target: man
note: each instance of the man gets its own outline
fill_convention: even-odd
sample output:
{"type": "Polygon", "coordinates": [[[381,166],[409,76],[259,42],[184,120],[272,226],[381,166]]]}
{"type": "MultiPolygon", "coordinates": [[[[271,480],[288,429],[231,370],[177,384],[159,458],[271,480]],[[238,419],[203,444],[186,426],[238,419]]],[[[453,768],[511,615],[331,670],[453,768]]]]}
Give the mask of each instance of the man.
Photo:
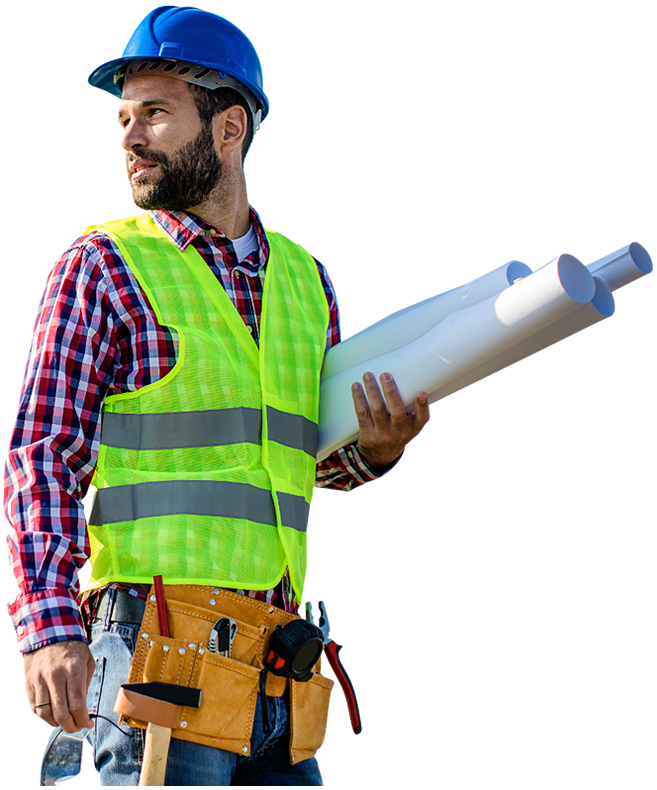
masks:
{"type": "MultiPolygon", "coordinates": [[[[160,571],[166,583],[212,584],[292,613],[298,611],[305,571],[305,523],[312,484],[347,490],[386,473],[429,419],[427,396],[419,393],[414,414],[408,416],[391,376],[383,374],[380,389],[370,373],[352,391],[360,428],[359,443],[341,449],[314,468],[320,366],[325,350],[340,340],[337,305],[327,271],[301,248],[263,226],[247,199],[242,160],[268,108],[257,55],[243,33],[220,17],[196,9],[164,7],[150,13],[133,34],[123,57],[99,67],[90,77],[90,83],[121,97],[119,113],[129,179],[135,203],[148,214],[93,230],[77,240],[54,267],[42,302],[7,466],[5,501],[7,515],[15,530],[9,543],[20,593],[10,607],[25,660],[26,689],[32,709],[41,719],[70,733],[92,725],[88,707],[110,716],[119,685],[126,681],[150,577],[160,571]],[[79,609],[77,571],[91,557],[93,591],[84,595],[79,609]],[[87,529],[81,502],[94,475],[99,494],[87,529]],[[302,426],[300,443],[284,435],[290,426],[302,426]]],[[[322,784],[315,758],[289,765],[286,698],[263,700],[278,725],[263,733],[259,698],[249,758],[178,739],[172,741],[166,784],[322,784]]],[[[137,784],[141,755],[141,731],[95,724],[95,759],[104,784],[137,784]]]]}

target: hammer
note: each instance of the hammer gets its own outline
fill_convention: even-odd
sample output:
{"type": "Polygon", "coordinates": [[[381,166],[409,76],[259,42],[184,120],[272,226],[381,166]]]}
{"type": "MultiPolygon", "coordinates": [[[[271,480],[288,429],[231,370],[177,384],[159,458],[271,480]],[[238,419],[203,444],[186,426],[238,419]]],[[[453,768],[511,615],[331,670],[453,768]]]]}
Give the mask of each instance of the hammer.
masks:
{"type": "MultiPolygon", "coordinates": [[[[202,696],[202,690],[178,685],[156,682],[124,684],[120,688],[114,711],[140,721],[148,721],[143,762],[139,786],[163,786],[172,729],[178,728],[184,707],[200,707],[202,696]]],[[[170,637],[162,575],[153,578],[161,635],[166,637],[170,637]]]]}
{"type": "Polygon", "coordinates": [[[164,786],[168,752],[172,729],[178,728],[184,707],[200,707],[203,690],[194,688],[157,682],[123,684],[119,692],[114,711],[137,720],[148,722],[143,763],[139,786],[164,786]]]}

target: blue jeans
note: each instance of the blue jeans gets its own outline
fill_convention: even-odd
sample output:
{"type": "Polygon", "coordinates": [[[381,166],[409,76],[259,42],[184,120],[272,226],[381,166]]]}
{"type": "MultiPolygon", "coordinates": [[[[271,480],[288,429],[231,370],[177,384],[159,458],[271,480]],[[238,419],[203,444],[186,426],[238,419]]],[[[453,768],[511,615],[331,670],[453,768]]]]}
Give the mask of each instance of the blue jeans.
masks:
{"type": "MultiPolygon", "coordinates": [[[[285,697],[267,697],[271,732],[265,738],[262,727],[261,698],[257,703],[251,743],[251,754],[247,757],[218,749],[172,738],[169,753],[165,782],[166,786],[319,786],[323,783],[315,757],[291,766],[289,759],[289,713],[285,697]]],[[[97,664],[88,693],[89,712],[96,712],[118,723],[118,716],[113,710],[120,685],[127,681],[139,625],[108,621],[112,606],[108,606],[106,620],[92,625],[90,648],[97,664]]],[[[144,743],[144,730],[122,726],[126,735],[104,720],[96,718],[89,737],[94,749],[94,760],[103,786],[138,786],[144,743]]],[[[105,593],[114,597],[114,589],[105,593]]]]}

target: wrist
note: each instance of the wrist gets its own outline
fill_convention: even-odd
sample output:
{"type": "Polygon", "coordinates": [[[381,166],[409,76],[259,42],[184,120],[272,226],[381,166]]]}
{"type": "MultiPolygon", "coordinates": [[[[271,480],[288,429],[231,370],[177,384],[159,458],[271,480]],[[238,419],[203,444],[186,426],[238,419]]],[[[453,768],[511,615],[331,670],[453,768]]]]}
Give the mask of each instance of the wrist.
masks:
{"type": "Polygon", "coordinates": [[[381,458],[380,456],[375,458],[368,456],[367,451],[364,451],[359,444],[357,448],[361,461],[365,463],[372,473],[378,476],[381,476],[392,469],[396,465],[403,455],[403,450],[396,456],[390,460],[381,458]]]}

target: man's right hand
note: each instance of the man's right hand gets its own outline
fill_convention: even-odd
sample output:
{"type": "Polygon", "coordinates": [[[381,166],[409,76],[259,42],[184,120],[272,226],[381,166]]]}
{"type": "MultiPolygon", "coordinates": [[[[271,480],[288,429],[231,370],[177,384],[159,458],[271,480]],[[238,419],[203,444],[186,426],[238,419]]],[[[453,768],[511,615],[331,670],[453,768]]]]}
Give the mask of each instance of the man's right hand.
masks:
{"type": "Polygon", "coordinates": [[[31,708],[35,714],[52,726],[61,726],[63,730],[70,733],[93,726],[87,709],[86,698],[87,692],[95,667],[95,663],[87,643],[80,641],[62,641],[45,646],[24,655],[24,662],[26,689],[31,708]]]}

